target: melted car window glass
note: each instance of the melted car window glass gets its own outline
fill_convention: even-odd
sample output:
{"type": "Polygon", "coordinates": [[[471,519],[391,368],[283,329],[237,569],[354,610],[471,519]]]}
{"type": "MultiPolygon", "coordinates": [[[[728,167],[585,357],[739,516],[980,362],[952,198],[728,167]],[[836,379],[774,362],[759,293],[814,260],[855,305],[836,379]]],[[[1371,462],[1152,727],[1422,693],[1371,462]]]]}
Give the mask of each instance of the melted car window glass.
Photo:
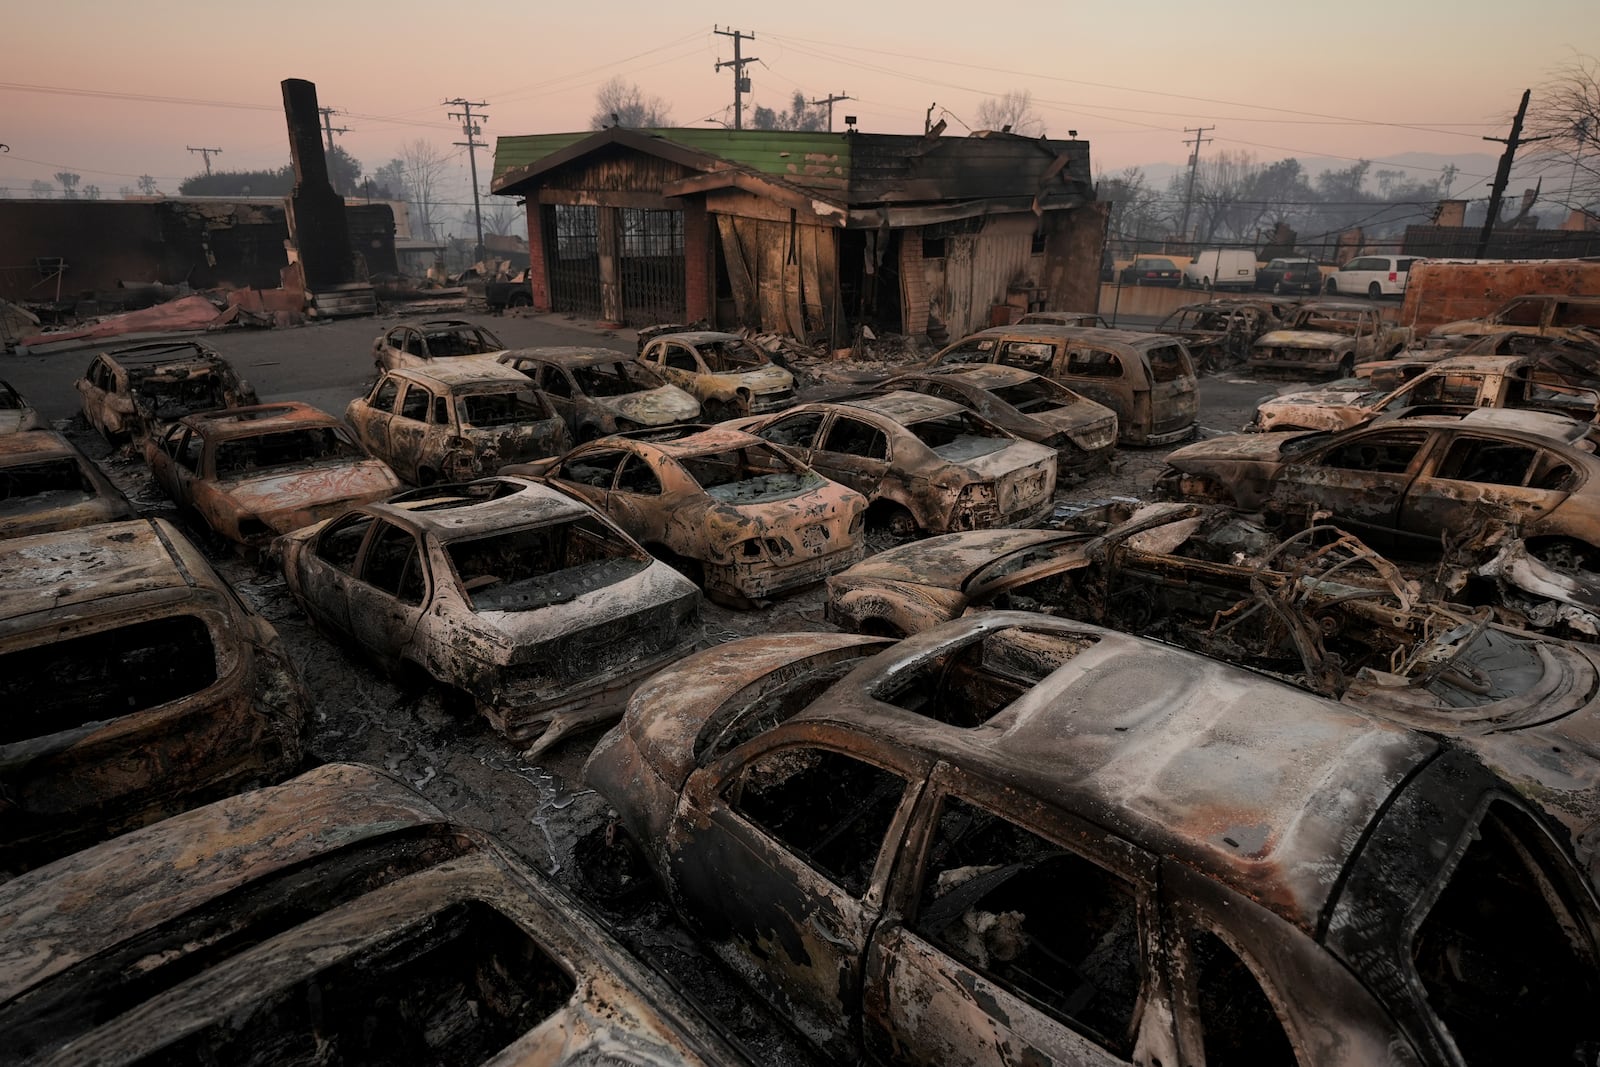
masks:
{"type": "Polygon", "coordinates": [[[662,383],[654,374],[641,364],[631,361],[620,360],[612,363],[595,364],[573,368],[573,375],[582,391],[590,397],[610,397],[621,396],[658,387],[662,383]]]}
{"type": "Polygon", "coordinates": [[[1194,993],[1203,1032],[1206,1067],[1296,1067],[1297,1061],[1286,1032],[1267,995],[1246,964],[1216,935],[1204,930],[1191,930],[1187,939],[1194,993]]]}
{"type": "Polygon", "coordinates": [[[51,494],[75,494],[92,495],[94,487],[77,462],[70,457],[41,462],[0,467],[0,501],[9,502],[27,500],[30,506],[39,503],[38,498],[51,494]]]}
{"type": "Polygon", "coordinates": [[[220,477],[274,467],[363,458],[363,453],[342,430],[331,427],[320,427],[270,433],[220,442],[216,447],[214,463],[216,476],[220,477]]]}
{"type": "Polygon", "coordinates": [[[604,524],[588,517],[584,518],[447,544],[446,550],[475,611],[526,611],[570,601],[578,596],[615,584],[649,567],[650,559],[604,524]]]}
{"type": "Polygon", "coordinates": [[[954,797],[943,804],[924,869],[914,931],[966,966],[982,972],[1003,987],[1035,1003],[1120,1056],[1130,1053],[1143,979],[1135,887],[1108,870],[1009,821],[954,797]]]}
{"type": "Polygon", "coordinates": [[[521,424],[543,420],[548,416],[532,390],[512,390],[506,392],[469,394],[458,399],[458,411],[463,424],[479,428],[486,428],[521,424]]]}
{"type": "Polygon", "coordinates": [[[1013,385],[997,387],[988,391],[998,399],[1025,414],[1047,411],[1067,406],[1078,401],[1076,395],[1045,378],[1035,377],[1013,385]]]}
{"type": "Polygon", "coordinates": [[[909,424],[907,429],[940,458],[953,463],[965,462],[1003,450],[1013,444],[1014,438],[969,412],[961,411],[926,419],[909,424]]]}
{"type": "Polygon", "coordinates": [[[821,476],[799,467],[772,449],[744,448],[716,454],[685,457],[680,461],[684,469],[714,500],[735,504],[779,499],[820,488],[827,483],[821,476]]]}
{"type": "Polygon", "coordinates": [[[792,748],[766,754],[747,766],[730,788],[727,798],[734,809],[854,897],[864,895],[888,829],[905,790],[905,781],[897,775],[839,753],[813,748],[792,748]]]}
{"type": "Polygon", "coordinates": [[[207,688],[217,680],[217,658],[209,627],[194,615],[174,615],[129,624],[44,645],[0,654],[0,704],[7,712],[0,720],[0,744],[10,744],[166,705],[207,688]]]}
{"type": "Polygon", "coordinates": [[[1593,1009],[1600,987],[1596,977],[1595,945],[1578,901],[1581,890],[1567,883],[1540,827],[1508,805],[1498,801],[1492,805],[1414,938],[1410,955],[1428,1002],[1449,1030],[1468,1065],[1592,1063],[1600,1046],[1600,1017],[1593,1009]]]}
{"type": "Polygon", "coordinates": [[[878,700],[954,727],[969,728],[981,726],[1078,654],[1098,644],[1098,637],[1083,634],[1036,631],[1012,627],[970,634],[966,640],[890,673],[872,686],[869,694],[878,700]]]}

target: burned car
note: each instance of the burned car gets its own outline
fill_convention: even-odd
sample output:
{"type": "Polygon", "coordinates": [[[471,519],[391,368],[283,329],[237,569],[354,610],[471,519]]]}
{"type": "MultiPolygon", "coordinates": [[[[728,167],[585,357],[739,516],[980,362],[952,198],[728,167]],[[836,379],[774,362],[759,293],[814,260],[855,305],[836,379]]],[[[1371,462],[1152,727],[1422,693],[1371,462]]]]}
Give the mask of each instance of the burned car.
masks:
{"type": "Polygon", "coordinates": [[[161,520],[135,520],[0,541],[0,702],[7,723],[0,751],[0,869],[13,871],[241,789],[285,777],[298,767],[308,700],[275,630],[241,602],[177,529],[161,520]]]}
{"type": "Polygon", "coordinates": [[[1458,356],[1439,361],[1393,390],[1374,389],[1356,378],[1322,388],[1283,394],[1259,403],[1254,424],[1260,430],[1340,430],[1369,422],[1384,415],[1463,415],[1482,408],[1502,408],[1548,412],[1589,422],[1600,420],[1600,391],[1538,381],[1539,360],[1514,356],[1458,356]]]}
{"type": "Polygon", "coordinates": [[[1311,1067],[1581,1060],[1600,1038],[1600,1023],[1587,1007],[1600,990],[1600,910],[1561,828],[1462,748],[1175,648],[1028,612],[990,612],[937,627],[893,645],[866,637],[815,633],[746,638],[705,651],[645,683],[587,763],[585,779],[608,800],[677,908],[734,969],[830,1055],[923,1064],[1014,1062],[1013,1049],[1053,1063],[1297,1063],[1311,1067]]]}
{"type": "Polygon", "coordinates": [[[614,433],[692,422],[700,417],[701,404],[682,388],[669,384],[650,367],[606,348],[552,347],[511,350],[499,357],[499,361],[527,376],[564,420],[571,440],[581,443],[614,433]]]}
{"type": "Polygon", "coordinates": [[[467,695],[497,730],[519,744],[537,739],[532,754],[549,747],[573,730],[618,715],[621,700],[643,676],[691,651],[699,637],[697,588],[592,509],[544,485],[507,477],[405,492],[287,536],[277,546],[289,590],[306,614],[324,629],[347,637],[384,664],[413,671],[467,695]]]}
{"type": "Polygon", "coordinates": [[[406,481],[423,487],[441,481],[464,481],[494,471],[505,464],[562,453],[568,445],[565,421],[519,372],[495,364],[434,362],[422,367],[384,372],[366,397],[358,397],[346,407],[345,418],[364,447],[406,481]]]}
{"type": "Polygon", "coordinates": [[[1385,320],[1376,305],[1349,302],[1319,301],[1302,304],[1281,328],[1260,335],[1252,345],[1248,363],[1252,371],[1304,376],[1351,377],[1359,364],[1385,359],[1401,351],[1411,340],[1411,329],[1385,320]]]}
{"type": "Polygon", "coordinates": [[[861,559],[864,549],[862,534],[867,503],[861,494],[829,480],[781,450],[742,432],[716,428],[634,436],[618,435],[580,446],[558,460],[505,468],[501,473],[537,477],[608,515],[655,555],[668,561],[704,587],[709,597],[737,608],[812,583],[861,559]]]}
{"type": "Polygon", "coordinates": [[[1429,336],[1433,339],[1447,339],[1455,337],[1481,337],[1506,332],[1532,332],[1541,334],[1566,328],[1581,327],[1600,330],[1600,295],[1583,295],[1540,294],[1517,296],[1491,314],[1480,319],[1457,320],[1434,327],[1429,336]]]}
{"type": "Polygon", "coordinates": [[[224,800],[115,839],[0,886],[0,1026],[8,1036],[0,1060],[9,1063],[319,1064],[716,1065],[738,1062],[738,1056],[670,985],[635,959],[560,889],[482,831],[449,821],[434,805],[380,770],[331,763],[275,787],[224,800]]]}
{"type": "Polygon", "coordinates": [[[84,454],[65,437],[54,430],[35,430],[22,433],[0,435],[0,538],[63,530],[136,517],[129,501],[84,454]]]}
{"type": "Polygon", "coordinates": [[[468,321],[443,319],[397,326],[376,337],[373,344],[374,363],[380,371],[428,365],[431,361],[476,356],[496,357],[507,348],[490,330],[468,321]]]}
{"type": "Polygon", "coordinates": [[[680,387],[699,401],[707,419],[713,421],[774,411],[793,405],[797,399],[793,374],[774,363],[765,351],[737,334],[702,331],[684,331],[641,337],[639,360],[672,384],[680,387]]]}
{"type": "Polygon", "coordinates": [[[0,380],[0,434],[48,428],[48,424],[42,416],[17,390],[4,380],[0,380]]]}
{"type": "Polygon", "coordinates": [[[886,392],[904,389],[966,406],[994,424],[1019,437],[1056,449],[1059,471],[1081,471],[1107,464],[1118,437],[1116,412],[1038,374],[1003,365],[979,364],[897,376],[880,387],[886,392]]]}
{"type": "Polygon", "coordinates": [[[739,427],[785,449],[826,476],[861,493],[872,505],[868,522],[897,536],[1039,523],[1050,508],[1057,477],[1056,454],[1051,448],[1020,439],[957,402],[901,390],[838,402],[805,404],[777,415],[739,422],[739,427]]]}
{"type": "Polygon", "coordinates": [[[249,406],[258,403],[256,393],[216,351],[194,341],[158,341],[120,348],[96,355],[74,387],[79,391],[82,411],[88,423],[112,443],[141,438],[187,415],[222,409],[249,406]]]}
{"type": "Polygon", "coordinates": [[[1480,409],[1458,419],[1432,416],[1370,424],[1337,433],[1260,433],[1219,437],[1180,448],[1167,456],[1168,468],[1157,480],[1157,491],[1169,498],[1227,503],[1246,510],[1265,509],[1293,524],[1320,513],[1378,546],[1437,556],[1445,539],[1463,541],[1488,520],[1515,522],[1522,537],[1544,550],[1560,551],[1592,570],[1600,570],[1600,463],[1586,439],[1590,425],[1540,412],[1480,409]]]}
{"type": "Polygon", "coordinates": [[[295,401],[186,417],[159,437],[146,439],[144,453],[155,482],[181,507],[194,512],[215,535],[237,544],[258,549],[280,534],[323,520],[361,503],[386,497],[401,487],[388,466],[367,454],[342,423],[329,414],[295,401]]]}
{"type": "Polygon", "coordinates": [[[1103,318],[1097,314],[1085,312],[1047,311],[1032,311],[1024,314],[1016,320],[1016,325],[1049,325],[1100,328],[1109,328],[1103,318]]]}
{"type": "Polygon", "coordinates": [[[1117,413],[1120,443],[1139,446],[1169,445],[1192,435],[1198,408],[1198,385],[1193,363],[1182,342],[1164,335],[1116,330],[1047,326],[1011,326],[983,330],[948,346],[925,363],[922,369],[962,364],[998,363],[1045,375],[1117,413]]]}
{"type": "Polygon", "coordinates": [[[1215,370],[1242,364],[1248,359],[1252,345],[1262,334],[1281,327],[1281,319],[1266,302],[1228,300],[1216,300],[1186,305],[1174,310],[1153,331],[1182,339],[1196,365],[1203,370],[1215,370]]]}

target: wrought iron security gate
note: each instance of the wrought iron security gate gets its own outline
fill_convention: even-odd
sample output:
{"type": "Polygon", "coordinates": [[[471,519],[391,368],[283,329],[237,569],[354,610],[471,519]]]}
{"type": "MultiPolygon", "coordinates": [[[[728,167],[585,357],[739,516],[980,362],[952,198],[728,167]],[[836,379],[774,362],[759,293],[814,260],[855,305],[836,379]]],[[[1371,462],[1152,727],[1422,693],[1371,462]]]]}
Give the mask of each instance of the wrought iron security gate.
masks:
{"type": "Polygon", "coordinates": [[[683,211],[623,208],[620,212],[619,266],[623,320],[628,326],[637,327],[666,322],[682,322],[686,316],[686,271],[683,211]]]}
{"type": "Polygon", "coordinates": [[[602,315],[599,248],[599,208],[591,205],[551,205],[542,209],[547,212],[544,229],[552,307],[554,311],[595,318],[602,315]]]}

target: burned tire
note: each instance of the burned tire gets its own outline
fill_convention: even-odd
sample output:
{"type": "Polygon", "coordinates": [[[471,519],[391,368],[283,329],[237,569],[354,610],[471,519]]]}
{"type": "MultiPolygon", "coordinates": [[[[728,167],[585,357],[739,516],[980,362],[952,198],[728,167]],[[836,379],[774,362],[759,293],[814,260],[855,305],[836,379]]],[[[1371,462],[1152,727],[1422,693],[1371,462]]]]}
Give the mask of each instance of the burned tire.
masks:
{"type": "Polygon", "coordinates": [[[532,302],[531,295],[520,293],[512,295],[507,302],[507,308],[532,307],[532,302]]]}

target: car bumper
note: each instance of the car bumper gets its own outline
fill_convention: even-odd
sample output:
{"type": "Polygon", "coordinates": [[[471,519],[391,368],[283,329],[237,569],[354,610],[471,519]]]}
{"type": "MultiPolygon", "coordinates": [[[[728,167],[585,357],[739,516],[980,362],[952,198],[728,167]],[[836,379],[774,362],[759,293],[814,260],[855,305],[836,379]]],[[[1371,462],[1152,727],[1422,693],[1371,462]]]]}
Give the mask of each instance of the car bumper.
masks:
{"type": "Polygon", "coordinates": [[[704,572],[707,592],[724,592],[751,599],[760,599],[772,596],[819,581],[860,561],[864,556],[864,543],[857,539],[853,544],[819,556],[787,563],[707,565],[704,572]]]}

